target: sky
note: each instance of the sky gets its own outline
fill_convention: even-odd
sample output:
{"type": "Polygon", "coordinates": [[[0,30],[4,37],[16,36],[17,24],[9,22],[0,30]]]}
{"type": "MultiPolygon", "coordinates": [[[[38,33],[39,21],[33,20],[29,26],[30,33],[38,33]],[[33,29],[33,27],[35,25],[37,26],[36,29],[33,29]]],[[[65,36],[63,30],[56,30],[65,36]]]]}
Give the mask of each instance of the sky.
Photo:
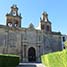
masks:
{"type": "Polygon", "coordinates": [[[67,34],[67,0],[0,0],[0,25],[6,25],[6,14],[10,12],[10,7],[14,4],[16,4],[19,9],[19,13],[21,13],[22,18],[23,16],[22,21],[22,27],[28,27],[31,22],[34,26],[35,27],[37,27],[39,23],[41,15],[42,15],[42,12],[46,11],[48,13],[48,17],[52,24],[52,31],[59,32],[61,32],[63,34],[67,34]]]}

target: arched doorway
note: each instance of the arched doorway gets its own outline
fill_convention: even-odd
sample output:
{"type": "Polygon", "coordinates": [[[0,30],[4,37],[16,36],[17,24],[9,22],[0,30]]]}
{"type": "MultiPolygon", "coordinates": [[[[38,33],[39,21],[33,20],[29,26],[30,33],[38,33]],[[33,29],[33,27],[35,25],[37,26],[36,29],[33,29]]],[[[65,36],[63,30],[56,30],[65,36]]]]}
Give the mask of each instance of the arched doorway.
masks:
{"type": "Polygon", "coordinates": [[[35,62],[36,60],[36,52],[34,48],[32,47],[30,47],[28,51],[28,61],[31,62],[35,62]]]}

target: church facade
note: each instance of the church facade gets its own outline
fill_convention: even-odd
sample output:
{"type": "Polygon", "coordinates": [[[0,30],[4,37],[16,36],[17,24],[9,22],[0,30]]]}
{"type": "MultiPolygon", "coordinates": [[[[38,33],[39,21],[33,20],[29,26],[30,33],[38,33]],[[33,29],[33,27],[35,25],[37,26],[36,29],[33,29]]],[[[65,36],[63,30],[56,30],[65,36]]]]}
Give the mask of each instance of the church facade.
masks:
{"type": "Polygon", "coordinates": [[[25,28],[21,27],[21,18],[22,20],[21,14],[18,14],[18,7],[15,5],[14,4],[11,8],[11,9],[10,13],[7,13],[6,16],[6,25],[0,25],[0,53],[2,53],[7,54],[5,53],[11,54],[15,54],[20,56],[21,57],[21,61],[24,62],[40,62],[40,59],[41,55],[46,54],[51,52],[60,51],[62,50],[61,33],[59,32],[53,32],[52,29],[51,23],[48,18],[48,14],[45,12],[42,13],[42,17],[40,19],[40,29],[35,29],[33,24],[31,23],[28,28],[25,28]]]}

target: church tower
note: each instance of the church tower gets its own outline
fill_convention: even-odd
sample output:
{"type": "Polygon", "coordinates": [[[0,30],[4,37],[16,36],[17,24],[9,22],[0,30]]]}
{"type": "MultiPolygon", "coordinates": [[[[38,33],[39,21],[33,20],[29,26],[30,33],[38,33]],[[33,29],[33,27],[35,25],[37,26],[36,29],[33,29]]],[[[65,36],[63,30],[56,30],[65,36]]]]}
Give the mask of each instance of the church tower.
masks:
{"type": "Polygon", "coordinates": [[[48,15],[45,11],[44,13],[43,11],[42,16],[40,19],[40,25],[41,23],[40,27],[41,25],[41,30],[44,30],[46,32],[51,32],[51,23],[48,19],[48,15]]]}
{"type": "Polygon", "coordinates": [[[21,18],[22,20],[21,14],[18,14],[18,9],[16,5],[13,5],[11,8],[11,9],[10,13],[7,13],[6,16],[6,25],[10,27],[21,27],[21,18]]]}

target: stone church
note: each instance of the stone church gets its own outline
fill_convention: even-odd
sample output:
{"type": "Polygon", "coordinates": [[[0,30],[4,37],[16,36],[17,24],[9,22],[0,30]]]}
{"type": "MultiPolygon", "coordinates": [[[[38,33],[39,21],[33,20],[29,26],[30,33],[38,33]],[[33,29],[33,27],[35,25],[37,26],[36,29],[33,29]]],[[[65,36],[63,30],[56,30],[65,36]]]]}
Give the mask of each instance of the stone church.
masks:
{"type": "Polygon", "coordinates": [[[48,14],[45,12],[42,13],[42,18],[41,16],[39,24],[40,28],[41,29],[37,29],[33,27],[35,26],[31,23],[28,28],[25,28],[21,27],[21,18],[22,20],[21,14],[18,13],[18,7],[16,5],[12,5],[14,6],[11,6],[11,8],[10,12],[6,14],[6,25],[0,25],[0,53],[6,54],[6,53],[10,54],[14,54],[19,55],[22,62],[40,62],[40,59],[41,55],[46,54],[48,53],[62,50],[61,34],[60,32],[53,32],[52,29],[51,23],[48,18],[48,14]]]}

